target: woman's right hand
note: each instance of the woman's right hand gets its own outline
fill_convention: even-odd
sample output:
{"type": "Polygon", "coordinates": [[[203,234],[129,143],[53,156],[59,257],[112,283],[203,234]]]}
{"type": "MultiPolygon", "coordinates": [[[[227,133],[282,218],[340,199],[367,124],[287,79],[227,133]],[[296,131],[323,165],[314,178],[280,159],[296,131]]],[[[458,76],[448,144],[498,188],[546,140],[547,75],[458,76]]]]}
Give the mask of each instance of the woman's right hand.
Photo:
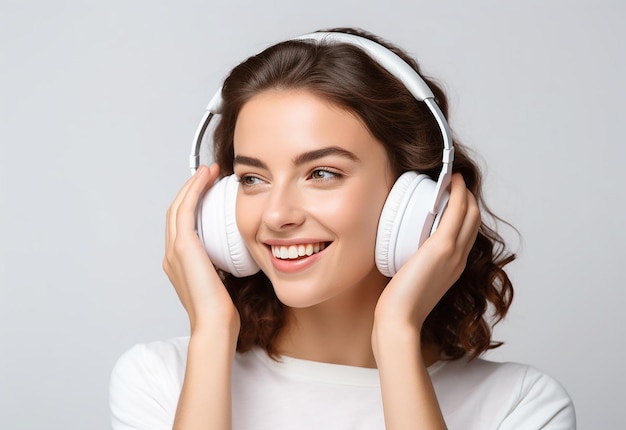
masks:
{"type": "Polygon", "coordinates": [[[210,167],[201,166],[196,172],[184,185],[167,211],[166,234],[166,248],[163,267],[189,316],[192,334],[204,327],[226,328],[236,336],[241,328],[239,315],[223,283],[216,271],[195,231],[195,219],[196,207],[200,199],[217,178],[220,171],[216,164],[210,167]]]}

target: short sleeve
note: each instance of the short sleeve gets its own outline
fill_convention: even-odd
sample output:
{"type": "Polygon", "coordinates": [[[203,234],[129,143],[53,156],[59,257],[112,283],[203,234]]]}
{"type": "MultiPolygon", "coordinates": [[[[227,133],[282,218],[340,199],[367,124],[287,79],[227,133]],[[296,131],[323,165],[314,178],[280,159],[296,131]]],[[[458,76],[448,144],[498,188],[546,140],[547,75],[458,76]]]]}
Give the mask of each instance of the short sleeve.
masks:
{"type": "Polygon", "coordinates": [[[174,345],[165,343],[146,344],[136,345],[120,357],[113,368],[110,383],[110,406],[112,429],[117,430],[137,430],[141,429],[160,430],[171,430],[181,387],[181,373],[179,369],[183,363],[174,345]]]}
{"type": "Polygon", "coordinates": [[[576,420],[574,407],[570,397],[563,387],[553,378],[540,372],[532,367],[528,367],[520,388],[518,400],[500,426],[500,430],[576,430],[576,420]]]}

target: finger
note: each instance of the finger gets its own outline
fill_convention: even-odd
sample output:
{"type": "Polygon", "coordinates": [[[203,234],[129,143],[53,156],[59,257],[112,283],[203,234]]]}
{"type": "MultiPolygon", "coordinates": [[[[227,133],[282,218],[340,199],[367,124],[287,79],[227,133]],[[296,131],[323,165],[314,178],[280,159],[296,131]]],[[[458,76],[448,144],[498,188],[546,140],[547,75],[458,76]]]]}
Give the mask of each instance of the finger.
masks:
{"type": "Polygon", "coordinates": [[[195,237],[196,209],[199,201],[201,197],[217,178],[219,171],[216,165],[198,171],[197,179],[191,183],[177,208],[175,224],[177,235],[186,234],[193,234],[195,237]]]}
{"type": "Polygon", "coordinates": [[[443,213],[441,221],[435,233],[441,236],[445,236],[456,239],[463,225],[468,205],[467,196],[467,189],[463,178],[459,173],[452,176],[450,196],[445,212],[443,213]]]}
{"type": "Polygon", "coordinates": [[[468,205],[464,220],[457,238],[457,245],[464,251],[464,256],[468,255],[475,242],[481,223],[481,217],[478,203],[474,195],[467,189],[466,193],[468,205]]]}
{"type": "Polygon", "coordinates": [[[166,247],[170,247],[172,242],[176,236],[176,215],[178,208],[184,197],[188,189],[195,180],[201,171],[207,167],[204,166],[200,166],[195,173],[195,174],[188,178],[179,191],[167,211],[166,222],[166,247]]]}
{"type": "Polygon", "coordinates": [[[212,183],[219,172],[219,168],[201,165],[193,176],[187,180],[177,195],[174,201],[168,211],[168,216],[166,234],[168,247],[174,241],[177,235],[178,224],[178,220],[182,205],[188,195],[191,189],[200,190],[200,192],[195,191],[192,193],[195,197],[193,209],[195,215],[195,207],[200,195],[206,187],[208,183],[212,183]]]}
{"type": "Polygon", "coordinates": [[[178,207],[183,200],[187,192],[194,182],[197,181],[198,177],[202,175],[207,169],[212,169],[208,166],[204,165],[200,165],[194,174],[189,178],[187,180],[181,188],[177,194],[172,204],[172,207],[178,207]]]}

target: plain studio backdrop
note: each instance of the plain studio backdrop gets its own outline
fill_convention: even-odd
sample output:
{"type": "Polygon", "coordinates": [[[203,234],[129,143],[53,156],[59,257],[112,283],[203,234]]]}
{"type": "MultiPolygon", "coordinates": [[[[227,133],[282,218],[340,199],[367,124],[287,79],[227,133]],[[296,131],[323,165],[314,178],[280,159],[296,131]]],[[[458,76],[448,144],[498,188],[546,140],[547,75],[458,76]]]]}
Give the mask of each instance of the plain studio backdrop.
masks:
{"type": "Polygon", "coordinates": [[[508,229],[503,230],[520,256],[509,268],[517,291],[512,311],[494,334],[507,344],[487,357],[529,363],[556,377],[574,397],[580,428],[615,428],[623,419],[624,302],[624,175],[620,172],[626,152],[623,136],[626,64],[624,52],[626,5],[619,1],[434,2],[401,0],[383,2],[343,0],[242,2],[137,0],[81,1],[0,1],[0,424],[5,429],[109,429],[108,380],[114,361],[133,344],[188,334],[186,315],[161,268],[165,211],[188,174],[187,159],[193,133],[208,101],[229,69],[269,44],[315,29],[356,25],[397,43],[417,57],[426,73],[438,78],[449,92],[451,124],[459,139],[478,153],[486,175],[486,199],[492,209],[519,229],[521,241],[508,229]]]}

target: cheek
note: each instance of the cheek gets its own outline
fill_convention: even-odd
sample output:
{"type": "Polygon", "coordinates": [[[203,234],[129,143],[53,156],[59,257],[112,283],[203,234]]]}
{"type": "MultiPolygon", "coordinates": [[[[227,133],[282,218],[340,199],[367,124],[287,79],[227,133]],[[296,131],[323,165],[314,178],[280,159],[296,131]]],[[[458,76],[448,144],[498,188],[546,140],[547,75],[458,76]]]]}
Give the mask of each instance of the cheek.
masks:
{"type": "Polygon", "coordinates": [[[379,218],[388,193],[385,185],[379,182],[366,184],[357,188],[347,189],[331,202],[324,204],[325,219],[331,221],[337,234],[347,236],[357,247],[366,247],[368,253],[374,246],[379,218]]]}

